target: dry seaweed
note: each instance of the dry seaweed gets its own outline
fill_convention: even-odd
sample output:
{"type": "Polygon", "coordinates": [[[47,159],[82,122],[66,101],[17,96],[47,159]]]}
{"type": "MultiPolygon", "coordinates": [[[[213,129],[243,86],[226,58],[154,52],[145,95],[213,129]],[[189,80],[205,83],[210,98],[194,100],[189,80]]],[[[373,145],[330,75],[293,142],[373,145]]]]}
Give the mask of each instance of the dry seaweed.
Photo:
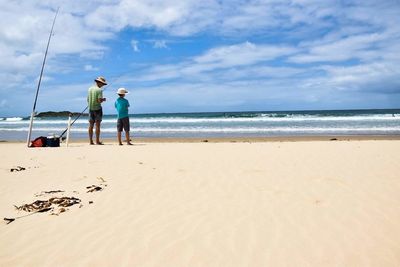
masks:
{"type": "Polygon", "coordinates": [[[93,185],[91,186],[89,186],[85,188],[90,189],[86,192],[89,193],[97,191],[101,191],[103,188],[99,186],[93,185]]]}
{"type": "Polygon", "coordinates": [[[68,207],[77,204],[78,204],[82,201],[80,199],[73,197],[54,197],[47,200],[37,200],[30,204],[26,204],[19,206],[15,206],[17,210],[21,210],[29,212],[44,212],[50,210],[52,205],[58,205],[58,207],[68,207]]]}
{"type": "Polygon", "coordinates": [[[19,171],[26,170],[26,168],[19,166],[15,167],[17,168],[12,168],[11,167],[10,172],[19,171]]]}
{"type": "Polygon", "coordinates": [[[8,224],[9,224],[14,221],[15,221],[15,218],[4,218],[4,219],[7,223],[8,224]]]}
{"type": "Polygon", "coordinates": [[[26,204],[19,206],[14,205],[17,210],[23,211],[30,212],[29,214],[13,218],[4,218],[4,221],[8,224],[9,224],[17,219],[18,219],[32,215],[37,213],[41,213],[54,210],[53,205],[60,207],[58,214],[53,215],[57,215],[60,213],[64,212],[68,209],[64,209],[64,207],[68,207],[77,204],[78,204],[82,201],[80,199],[73,197],[54,197],[47,200],[37,200],[30,204],[26,204]]]}
{"type": "MultiPolygon", "coordinates": [[[[47,200],[37,200],[29,204],[26,204],[19,206],[14,205],[15,208],[20,211],[25,211],[30,213],[28,214],[13,218],[8,218],[4,217],[4,221],[9,224],[17,219],[33,215],[33,214],[56,210],[56,207],[59,207],[58,212],[51,213],[51,215],[59,215],[59,214],[67,211],[66,207],[72,206],[76,204],[80,204],[79,209],[83,206],[80,199],[73,197],[53,197],[47,200]]],[[[101,184],[101,186],[95,185],[87,186],[86,189],[88,189],[87,193],[89,193],[103,190],[103,187],[107,187],[107,184],[101,184]]],[[[50,191],[43,191],[40,193],[35,195],[36,197],[48,194],[63,193],[66,191],[58,190],[52,190],[50,191]]],[[[105,182],[105,179],[101,177],[96,178],[104,182],[105,182]]],[[[18,166],[18,168],[24,168],[20,170],[25,170],[25,168],[18,166]]],[[[93,201],[89,201],[89,204],[93,204],[93,201]]],[[[80,192],[72,191],[77,194],[80,192]]]]}

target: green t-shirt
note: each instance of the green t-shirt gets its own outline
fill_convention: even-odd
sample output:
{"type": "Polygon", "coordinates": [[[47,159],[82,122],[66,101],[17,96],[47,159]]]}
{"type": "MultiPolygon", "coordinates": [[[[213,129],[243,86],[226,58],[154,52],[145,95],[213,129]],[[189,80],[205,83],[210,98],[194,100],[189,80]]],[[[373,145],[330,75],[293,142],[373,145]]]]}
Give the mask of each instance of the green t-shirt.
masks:
{"type": "Polygon", "coordinates": [[[101,103],[96,102],[99,98],[103,98],[103,90],[96,85],[93,85],[93,86],[89,88],[88,93],[87,101],[88,101],[89,110],[93,110],[92,111],[101,109],[101,103]]]}

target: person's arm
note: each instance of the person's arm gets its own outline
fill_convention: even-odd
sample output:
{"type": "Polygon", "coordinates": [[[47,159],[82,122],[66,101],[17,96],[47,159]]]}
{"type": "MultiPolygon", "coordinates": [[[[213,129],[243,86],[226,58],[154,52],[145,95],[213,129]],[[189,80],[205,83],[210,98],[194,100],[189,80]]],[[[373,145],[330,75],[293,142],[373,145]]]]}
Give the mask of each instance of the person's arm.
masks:
{"type": "Polygon", "coordinates": [[[101,90],[98,95],[97,100],[98,103],[102,103],[102,102],[106,101],[106,98],[103,98],[103,93],[101,90]]]}

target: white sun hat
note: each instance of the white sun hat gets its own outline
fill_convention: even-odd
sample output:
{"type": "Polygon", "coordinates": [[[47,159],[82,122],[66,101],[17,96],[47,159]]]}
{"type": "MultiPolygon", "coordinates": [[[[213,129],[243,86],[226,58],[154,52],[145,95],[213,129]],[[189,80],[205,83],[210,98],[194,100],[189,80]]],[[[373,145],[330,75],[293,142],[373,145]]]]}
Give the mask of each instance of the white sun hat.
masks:
{"type": "Polygon", "coordinates": [[[124,88],[119,88],[117,92],[117,94],[128,94],[129,92],[124,88]]]}

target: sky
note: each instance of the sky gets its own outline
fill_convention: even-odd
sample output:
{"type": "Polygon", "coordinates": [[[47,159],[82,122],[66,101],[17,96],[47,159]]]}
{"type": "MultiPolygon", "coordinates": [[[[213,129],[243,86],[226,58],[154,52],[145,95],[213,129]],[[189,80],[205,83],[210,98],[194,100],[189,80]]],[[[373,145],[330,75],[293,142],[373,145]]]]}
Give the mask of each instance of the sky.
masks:
{"type": "Polygon", "coordinates": [[[400,108],[400,0],[339,0],[335,1],[291,0],[131,0],[73,1],[29,0],[0,0],[0,78],[2,82],[0,89],[0,116],[27,116],[31,113],[47,42],[55,12],[59,9],[48,53],[36,108],[36,112],[53,111],[82,111],[87,105],[86,98],[88,89],[96,77],[104,76],[110,84],[103,91],[107,100],[103,105],[104,114],[116,114],[114,104],[117,88],[124,87],[131,93],[126,96],[131,104],[130,113],[209,112],[218,111],[270,111],[287,110],[400,108]]]}

